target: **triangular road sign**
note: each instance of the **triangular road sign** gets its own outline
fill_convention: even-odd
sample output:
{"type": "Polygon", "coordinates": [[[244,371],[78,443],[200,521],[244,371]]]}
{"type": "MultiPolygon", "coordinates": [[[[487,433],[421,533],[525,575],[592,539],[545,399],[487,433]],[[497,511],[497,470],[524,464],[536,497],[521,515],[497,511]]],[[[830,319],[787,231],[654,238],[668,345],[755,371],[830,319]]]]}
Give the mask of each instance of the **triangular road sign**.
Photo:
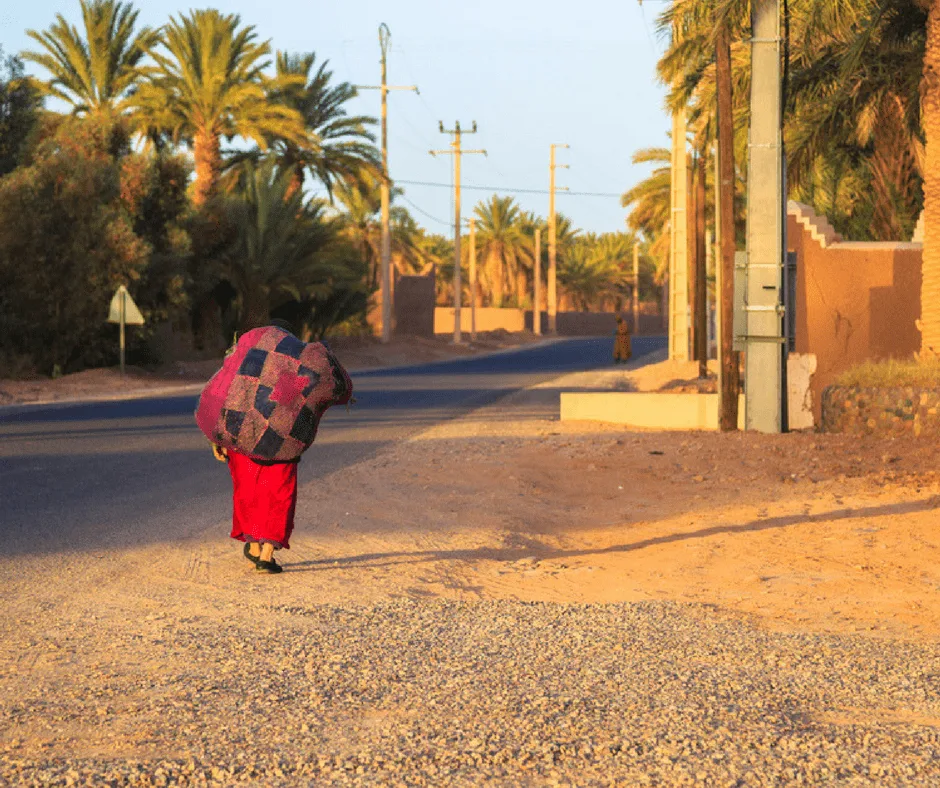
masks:
{"type": "Polygon", "coordinates": [[[121,314],[122,300],[123,298],[124,316],[123,322],[127,325],[143,325],[145,321],[143,316],[124,285],[121,285],[116,292],[111,301],[110,305],[109,314],[107,322],[114,323],[121,323],[121,314]]]}

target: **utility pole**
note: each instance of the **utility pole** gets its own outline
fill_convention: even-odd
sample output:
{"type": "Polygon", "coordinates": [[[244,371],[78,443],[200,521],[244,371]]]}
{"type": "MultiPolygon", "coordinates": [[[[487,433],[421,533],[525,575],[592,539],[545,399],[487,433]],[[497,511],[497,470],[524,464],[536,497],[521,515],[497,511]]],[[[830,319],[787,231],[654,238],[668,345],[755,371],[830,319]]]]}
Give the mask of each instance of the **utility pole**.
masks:
{"type": "Polygon", "coordinates": [[[471,217],[469,221],[470,255],[470,297],[471,319],[471,341],[475,342],[477,338],[476,329],[477,275],[475,237],[475,218],[471,217]]]}
{"type": "Polygon", "coordinates": [[[555,191],[568,191],[567,187],[555,188],[555,172],[556,168],[568,169],[569,165],[556,165],[555,158],[555,148],[569,148],[569,144],[550,144],[550,177],[549,200],[549,266],[547,288],[548,330],[551,335],[557,334],[557,277],[555,191]]]}
{"type": "Polygon", "coordinates": [[[379,27],[379,39],[381,51],[381,84],[377,86],[356,86],[356,89],[378,89],[381,94],[381,128],[382,174],[380,186],[381,212],[381,294],[382,316],[382,342],[387,344],[391,340],[392,309],[389,214],[390,210],[390,182],[388,164],[387,131],[387,93],[391,90],[407,90],[419,93],[417,86],[387,86],[387,54],[390,43],[390,32],[387,24],[383,23],[379,27]]]}
{"type": "Polygon", "coordinates": [[[784,432],[787,428],[784,404],[786,391],[784,367],[787,349],[783,333],[784,305],[781,297],[784,247],[783,157],[780,57],[781,46],[779,0],[756,0],[752,3],[751,80],[749,146],[747,234],[747,277],[745,290],[746,346],[745,364],[746,428],[768,433],[784,432]]]}
{"type": "Polygon", "coordinates": [[[638,296],[639,284],[639,244],[635,243],[633,247],[633,285],[632,302],[633,324],[633,332],[635,336],[639,333],[639,300],[638,296]]]}
{"type": "Polygon", "coordinates": [[[705,150],[698,155],[695,176],[695,253],[694,257],[695,271],[695,308],[694,317],[695,357],[699,365],[699,378],[707,378],[708,342],[707,316],[706,257],[705,216],[706,187],[705,183],[706,171],[705,150]]]}
{"type": "Polygon", "coordinates": [[[672,125],[671,201],[669,280],[669,359],[684,361],[689,359],[690,330],[689,311],[688,230],[687,206],[688,202],[688,175],[686,141],[687,128],[685,110],[673,114],[672,125]]]}
{"type": "Polygon", "coordinates": [[[534,249],[534,261],[533,265],[534,281],[533,306],[533,332],[536,336],[541,334],[541,316],[540,309],[541,287],[541,227],[535,228],[534,249]]]}
{"type": "Polygon", "coordinates": [[[470,150],[462,150],[461,145],[462,133],[477,133],[477,127],[476,121],[472,121],[472,128],[470,132],[462,132],[459,121],[455,122],[455,127],[451,130],[445,130],[443,122],[439,121],[439,132],[454,135],[450,150],[433,150],[428,152],[433,156],[441,154],[450,154],[454,156],[455,170],[455,242],[454,295],[454,344],[460,344],[462,340],[461,333],[461,309],[462,295],[461,272],[461,214],[460,191],[460,170],[462,154],[480,154],[487,155],[486,150],[482,149],[470,150]]]}

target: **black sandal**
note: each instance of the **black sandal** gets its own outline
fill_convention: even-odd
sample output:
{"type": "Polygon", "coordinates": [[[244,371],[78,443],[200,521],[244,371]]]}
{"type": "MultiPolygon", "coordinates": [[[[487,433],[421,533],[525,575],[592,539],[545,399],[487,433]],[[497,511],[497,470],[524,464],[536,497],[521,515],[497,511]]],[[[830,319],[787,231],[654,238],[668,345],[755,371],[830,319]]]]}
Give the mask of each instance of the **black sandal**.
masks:
{"type": "Polygon", "coordinates": [[[261,560],[259,559],[256,563],[256,570],[264,573],[275,574],[283,572],[283,569],[273,558],[269,561],[261,560]]]}
{"type": "Polygon", "coordinates": [[[244,546],[243,553],[245,558],[246,558],[256,565],[257,565],[260,560],[260,557],[253,555],[250,551],[250,546],[255,543],[250,542],[246,542],[244,546]]]}

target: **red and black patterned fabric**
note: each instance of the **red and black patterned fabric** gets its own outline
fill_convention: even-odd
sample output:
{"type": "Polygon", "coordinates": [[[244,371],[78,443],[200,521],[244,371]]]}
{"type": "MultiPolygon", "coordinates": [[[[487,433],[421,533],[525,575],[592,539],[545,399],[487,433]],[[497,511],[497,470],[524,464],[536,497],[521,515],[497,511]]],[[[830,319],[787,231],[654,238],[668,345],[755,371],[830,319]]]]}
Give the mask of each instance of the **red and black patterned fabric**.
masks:
{"type": "Polygon", "coordinates": [[[348,374],[329,349],[322,342],[306,343],[277,326],[253,329],[240,337],[234,350],[202,391],[195,415],[198,426],[210,441],[262,462],[289,462],[297,460],[314,440],[321,417],[330,406],[349,402],[352,394],[352,384],[348,374]]]}

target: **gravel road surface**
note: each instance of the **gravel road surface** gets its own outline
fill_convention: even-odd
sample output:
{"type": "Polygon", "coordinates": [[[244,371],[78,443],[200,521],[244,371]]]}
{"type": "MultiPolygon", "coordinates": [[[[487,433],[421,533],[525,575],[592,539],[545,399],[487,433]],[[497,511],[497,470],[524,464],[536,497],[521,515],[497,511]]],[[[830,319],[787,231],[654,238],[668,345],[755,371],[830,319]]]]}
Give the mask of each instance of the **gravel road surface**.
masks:
{"type": "Polygon", "coordinates": [[[936,705],[940,660],[938,648],[825,636],[768,634],[706,607],[655,603],[590,606],[501,602],[468,603],[405,601],[360,608],[268,606],[255,612],[266,622],[258,627],[199,615],[175,619],[159,614],[106,633],[111,642],[102,652],[101,633],[66,628],[37,635],[31,648],[45,659],[74,660],[84,669],[57,684],[8,676],[21,690],[3,705],[2,729],[30,728],[36,738],[73,727],[86,732],[73,757],[44,757],[8,749],[0,761],[0,782],[13,785],[322,784],[403,785],[925,785],[940,782],[936,705]],[[141,672],[133,657],[144,651],[161,662],[141,672]],[[923,709],[919,716],[893,708],[923,709]]]}

